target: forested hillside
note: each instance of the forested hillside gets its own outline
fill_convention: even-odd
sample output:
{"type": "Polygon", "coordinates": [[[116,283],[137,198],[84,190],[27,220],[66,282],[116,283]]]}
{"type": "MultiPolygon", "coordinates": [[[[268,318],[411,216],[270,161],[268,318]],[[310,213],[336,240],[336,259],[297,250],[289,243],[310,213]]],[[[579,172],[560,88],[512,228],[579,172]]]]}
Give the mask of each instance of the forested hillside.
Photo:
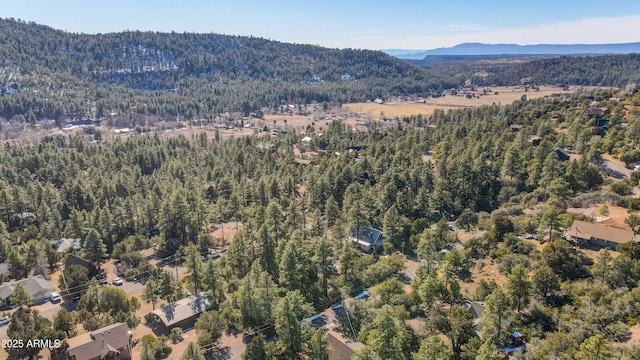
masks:
{"type": "Polygon", "coordinates": [[[640,79],[640,54],[627,54],[626,55],[576,56],[524,55],[451,56],[431,56],[421,60],[407,60],[408,62],[422,67],[431,71],[458,78],[462,81],[469,79],[473,85],[482,86],[512,86],[524,84],[537,85],[563,85],[606,86],[623,87],[630,84],[637,83],[640,79]]]}
{"type": "Polygon", "coordinates": [[[381,52],[364,50],[329,49],[316,46],[289,44],[258,38],[212,34],[131,32],[90,35],[68,33],[32,23],[0,19],[0,86],[4,95],[0,97],[0,115],[6,118],[33,113],[36,119],[101,118],[113,112],[128,116],[138,115],[185,119],[202,118],[227,111],[248,113],[266,107],[277,108],[282,104],[305,104],[313,102],[333,102],[337,103],[371,100],[376,98],[411,94],[428,95],[457,85],[454,79],[419,69],[381,52]]]}
{"type": "MultiPolygon", "coordinates": [[[[522,358],[592,358],[593,346],[607,355],[614,347],[630,359],[640,351],[625,344],[631,326],[640,319],[638,284],[640,277],[637,243],[620,246],[614,259],[606,250],[594,262],[559,236],[575,216],[566,214],[567,207],[598,202],[640,208],[631,190],[639,184],[637,175],[620,181],[609,180],[602,166],[604,154],[625,155],[640,142],[639,95],[636,91],[615,101],[613,91],[577,94],[436,113],[427,121],[419,117],[404,119],[401,127],[382,132],[353,133],[339,122],[330,123],[320,134],[309,130],[311,150],[323,141],[330,145],[309,163],[294,162],[293,144],[302,147],[299,135],[291,132],[283,136],[250,136],[219,142],[203,135],[163,139],[156,135],[134,135],[100,144],[82,136],[46,137],[39,146],[5,145],[0,152],[0,219],[11,231],[1,230],[0,257],[15,278],[54,271],[59,257],[48,241],[65,237],[82,239],[79,253],[99,264],[112,257],[129,266],[124,279],[150,278],[141,297],[148,302],[175,302],[186,290],[209,292],[216,305],[196,322],[197,341],[204,351],[214,350],[223,330],[252,332],[260,329],[280,335],[273,344],[256,335],[246,353],[276,354],[285,359],[320,358],[329,351],[322,329],[315,332],[298,320],[326,309],[364,289],[371,289],[371,299],[348,303],[349,318],[339,317],[334,330],[365,345],[353,359],[494,359],[514,329],[526,335],[528,347],[522,358]],[[227,221],[241,225],[220,261],[202,261],[199,254],[213,245],[209,232],[227,221]],[[380,251],[364,256],[348,236],[364,225],[378,227],[388,239],[380,251]],[[156,242],[155,255],[181,261],[188,274],[180,279],[151,264],[138,252],[156,242]],[[466,299],[486,302],[480,339],[475,335],[471,313],[462,307],[466,299]],[[599,128],[584,112],[594,106],[609,108],[610,130],[599,128]],[[478,236],[462,244],[445,221],[455,219],[459,229],[478,230],[478,236]],[[418,258],[417,268],[404,285],[397,279],[406,265],[403,254],[418,258]],[[558,156],[557,147],[572,147],[578,156],[568,161],[558,156]],[[539,242],[515,236],[536,232],[539,242]],[[32,213],[37,220],[26,224],[24,213],[32,213]],[[481,275],[485,267],[492,269],[492,275],[481,275]],[[530,139],[535,135],[541,139],[536,145],[530,139]]],[[[68,296],[82,296],[72,317],[47,325],[65,338],[62,324],[78,322],[91,329],[124,320],[132,327],[144,327],[126,295],[119,307],[110,306],[110,292],[73,269],[65,269],[68,296]]],[[[10,326],[8,336],[27,336],[10,326]]],[[[21,309],[12,318],[24,316],[21,309]]]]}
{"type": "Polygon", "coordinates": [[[640,54],[629,54],[625,55],[583,56],[567,56],[556,58],[535,60],[512,67],[498,73],[493,74],[487,78],[486,83],[510,85],[519,84],[521,79],[526,78],[528,83],[537,84],[582,85],[623,87],[640,81],[640,54]]]}

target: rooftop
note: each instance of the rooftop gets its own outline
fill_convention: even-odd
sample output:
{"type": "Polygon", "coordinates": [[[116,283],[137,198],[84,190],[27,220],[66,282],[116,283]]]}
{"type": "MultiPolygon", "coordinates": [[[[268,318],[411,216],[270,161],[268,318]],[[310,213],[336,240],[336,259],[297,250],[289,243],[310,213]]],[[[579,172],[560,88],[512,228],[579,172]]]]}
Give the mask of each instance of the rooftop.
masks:
{"type": "Polygon", "coordinates": [[[76,359],[106,358],[110,354],[119,353],[119,349],[123,349],[129,345],[130,337],[130,328],[124,323],[116,323],[86,334],[80,335],[76,337],[69,339],[69,348],[68,353],[70,357],[74,355],[76,359]]]}
{"type": "Polygon", "coordinates": [[[591,239],[591,238],[604,240],[606,241],[620,244],[633,240],[633,230],[621,228],[606,225],[575,220],[569,229],[566,231],[565,236],[570,237],[574,237],[582,239],[591,239]]]}
{"type": "Polygon", "coordinates": [[[32,296],[35,300],[44,297],[52,292],[56,290],[52,283],[40,275],[32,277],[23,279],[13,282],[5,282],[0,285],[0,299],[5,300],[10,297],[14,290],[17,285],[19,284],[23,285],[32,296]]]}
{"type": "Polygon", "coordinates": [[[200,293],[200,294],[187,297],[180,300],[173,304],[168,305],[159,309],[152,311],[153,314],[168,327],[170,327],[186,319],[190,318],[207,310],[212,306],[212,297],[204,293],[200,293]]]}
{"type": "Polygon", "coordinates": [[[327,335],[327,339],[331,346],[331,350],[329,353],[329,360],[346,360],[351,359],[354,351],[345,344],[330,333],[327,335]]]}
{"type": "Polygon", "coordinates": [[[353,230],[352,237],[360,243],[364,245],[374,245],[378,246],[383,244],[384,239],[381,230],[369,227],[366,227],[361,229],[358,234],[355,229],[353,230]]]}

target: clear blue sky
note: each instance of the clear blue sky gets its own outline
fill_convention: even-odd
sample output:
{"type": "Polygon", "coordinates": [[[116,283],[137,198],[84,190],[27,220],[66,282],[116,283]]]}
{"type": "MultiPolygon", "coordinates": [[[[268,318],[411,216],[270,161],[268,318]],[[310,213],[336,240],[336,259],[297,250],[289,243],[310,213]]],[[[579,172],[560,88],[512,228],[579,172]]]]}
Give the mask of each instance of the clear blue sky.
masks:
{"type": "Polygon", "coordinates": [[[256,36],[279,41],[320,45],[328,47],[382,49],[398,48],[409,49],[428,49],[454,45],[465,42],[535,44],[546,43],[616,43],[640,41],[640,0],[597,1],[589,0],[543,0],[523,1],[515,0],[401,1],[327,0],[321,1],[295,0],[189,0],[179,1],[157,0],[114,0],[106,1],[76,0],[0,0],[0,17],[31,21],[71,32],[98,33],[138,30],[215,33],[256,36]]]}

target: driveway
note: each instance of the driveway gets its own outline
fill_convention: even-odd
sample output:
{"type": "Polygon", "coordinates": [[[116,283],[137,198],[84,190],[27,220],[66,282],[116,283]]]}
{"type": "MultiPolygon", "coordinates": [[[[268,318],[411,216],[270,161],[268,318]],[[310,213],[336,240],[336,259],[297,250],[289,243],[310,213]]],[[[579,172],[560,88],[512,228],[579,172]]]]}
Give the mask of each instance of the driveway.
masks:
{"type": "Polygon", "coordinates": [[[34,306],[31,308],[38,311],[40,315],[50,320],[53,320],[54,315],[61,309],[61,302],[55,303],[47,302],[42,304],[34,306]]]}
{"type": "Polygon", "coordinates": [[[606,153],[603,157],[604,161],[603,170],[609,175],[616,179],[620,180],[625,178],[629,178],[632,171],[624,166],[624,163],[619,160],[615,159],[606,153]]]}
{"type": "Polygon", "coordinates": [[[135,295],[141,293],[144,287],[143,283],[137,282],[132,282],[124,281],[123,279],[123,285],[119,286],[116,287],[118,287],[125,291],[125,293],[129,296],[135,295]]]}

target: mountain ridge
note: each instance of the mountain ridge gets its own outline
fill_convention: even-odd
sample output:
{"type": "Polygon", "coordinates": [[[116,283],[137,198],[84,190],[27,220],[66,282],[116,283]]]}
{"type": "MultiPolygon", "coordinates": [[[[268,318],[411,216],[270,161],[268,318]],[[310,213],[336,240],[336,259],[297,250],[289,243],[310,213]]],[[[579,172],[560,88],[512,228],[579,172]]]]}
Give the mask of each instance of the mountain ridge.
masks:
{"type": "Polygon", "coordinates": [[[401,59],[423,59],[428,56],[453,55],[465,55],[469,56],[480,55],[585,55],[624,54],[640,52],[640,42],[624,43],[594,44],[541,44],[529,45],[507,44],[491,44],[472,42],[459,44],[451,47],[444,47],[427,50],[384,49],[380,50],[401,59]]]}
{"type": "Polygon", "coordinates": [[[34,23],[0,18],[0,117],[28,116],[31,111],[35,118],[102,117],[106,113],[127,113],[131,116],[152,114],[161,117],[199,118],[228,111],[248,114],[266,107],[277,109],[283,104],[300,104],[329,102],[342,103],[413,94],[424,97],[458,85],[458,80],[422,69],[379,51],[355,49],[336,49],[310,45],[284,43],[257,37],[211,34],[128,31],[102,34],[83,34],[71,33],[34,23]],[[81,103],[83,98],[92,100],[89,106],[81,103]]]}

